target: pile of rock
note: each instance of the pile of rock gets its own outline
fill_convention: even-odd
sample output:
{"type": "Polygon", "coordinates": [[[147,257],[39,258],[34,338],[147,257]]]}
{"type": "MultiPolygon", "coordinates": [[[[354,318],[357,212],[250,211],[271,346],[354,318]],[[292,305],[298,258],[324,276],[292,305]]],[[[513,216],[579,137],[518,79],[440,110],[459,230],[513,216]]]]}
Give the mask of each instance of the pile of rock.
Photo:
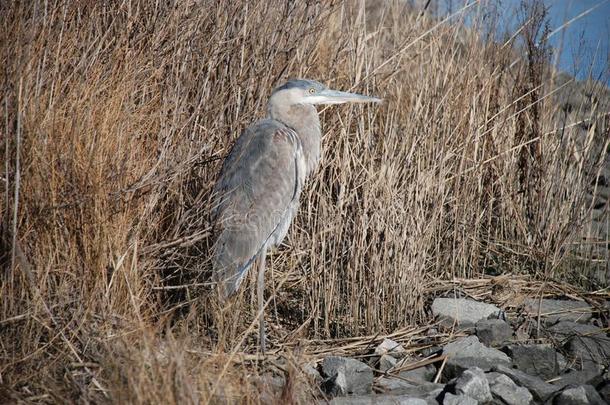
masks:
{"type": "Polygon", "coordinates": [[[608,367],[610,362],[610,340],[606,330],[597,326],[601,319],[592,317],[595,311],[585,302],[566,300],[527,300],[522,309],[527,321],[517,325],[508,321],[504,312],[495,306],[467,299],[437,298],[431,309],[442,325],[472,333],[431,351],[437,356],[422,360],[411,359],[403,346],[389,339],[384,340],[365,360],[333,356],[323,359],[317,367],[308,369],[308,373],[317,381],[331,404],[449,404],[453,405],[488,404],[610,404],[610,387],[608,367]],[[532,328],[529,333],[524,333],[524,326],[532,328]]]}

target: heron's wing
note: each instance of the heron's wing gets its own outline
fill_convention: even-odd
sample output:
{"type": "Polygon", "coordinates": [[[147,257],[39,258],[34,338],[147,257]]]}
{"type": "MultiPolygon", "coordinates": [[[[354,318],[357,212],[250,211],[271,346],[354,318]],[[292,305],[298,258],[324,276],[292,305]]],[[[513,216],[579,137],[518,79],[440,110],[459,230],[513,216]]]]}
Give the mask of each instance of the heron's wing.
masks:
{"type": "Polygon", "coordinates": [[[298,198],[300,190],[297,156],[300,144],[295,132],[276,121],[270,120],[263,120],[245,130],[237,141],[224,163],[215,187],[215,205],[213,214],[218,232],[213,251],[214,272],[223,296],[229,296],[235,292],[260,251],[265,248],[271,237],[287,214],[291,203],[298,198]]]}

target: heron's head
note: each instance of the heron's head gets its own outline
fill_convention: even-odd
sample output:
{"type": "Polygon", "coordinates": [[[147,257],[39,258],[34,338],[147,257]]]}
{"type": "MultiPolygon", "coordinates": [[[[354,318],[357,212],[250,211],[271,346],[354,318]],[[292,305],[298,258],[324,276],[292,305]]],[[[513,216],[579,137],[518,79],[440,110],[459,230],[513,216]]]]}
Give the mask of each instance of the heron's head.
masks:
{"type": "Polygon", "coordinates": [[[270,102],[286,105],[300,105],[333,104],[375,102],[382,102],[378,98],[366,96],[358,94],[334,90],[330,89],[318,82],[306,79],[293,79],[274,89],[270,102]]]}

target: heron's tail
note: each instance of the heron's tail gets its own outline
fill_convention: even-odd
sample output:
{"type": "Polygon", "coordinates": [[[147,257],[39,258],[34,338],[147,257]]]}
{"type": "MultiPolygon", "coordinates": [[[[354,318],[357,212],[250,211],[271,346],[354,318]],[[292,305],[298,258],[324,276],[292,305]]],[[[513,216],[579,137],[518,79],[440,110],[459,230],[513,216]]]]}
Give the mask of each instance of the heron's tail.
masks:
{"type": "Polygon", "coordinates": [[[214,278],[217,283],[220,297],[223,301],[236,293],[248,272],[262,252],[266,247],[268,238],[261,242],[257,236],[255,230],[247,228],[225,226],[219,234],[213,248],[213,266],[214,278]]]}
{"type": "Polygon", "coordinates": [[[217,283],[219,294],[222,301],[226,300],[236,293],[240,286],[243,280],[254,263],[256,256],[253,256],[249,261],[241,266],[237,266],[233,264],[230,264],[223,266],[219,263],[214,265],[214,276],[217,283]]]}

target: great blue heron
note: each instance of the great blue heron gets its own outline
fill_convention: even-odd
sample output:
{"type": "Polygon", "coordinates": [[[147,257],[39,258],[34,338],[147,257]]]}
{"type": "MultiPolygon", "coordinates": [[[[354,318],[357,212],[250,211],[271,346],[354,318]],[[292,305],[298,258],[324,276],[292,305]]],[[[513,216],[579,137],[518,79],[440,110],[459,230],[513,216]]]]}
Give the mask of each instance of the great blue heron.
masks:
{"type": "Polygon", "coordinates": [[[357,94],[332,90],[314,80],[294,79],[274,89],[269,100],[267,117],[246,128],[234,145],[224,162],[214,189],[215,200],[212,216],[217,228],[217,238],[213,251],[213,268],[221,298],[225,299],[236,292],[251,266],[258,260],[257,294],[259,311],[259,337],[261,350],[265,352],[265,334],[263,310],[264,302],[264,277],[266,253],[267,249],[282,242],[299,206],[299,197],[305,181],[318,164],[320,156],[321,128],[315,104],[337,104],[355,102],[380,102],[380,99],[357,94]]]}

